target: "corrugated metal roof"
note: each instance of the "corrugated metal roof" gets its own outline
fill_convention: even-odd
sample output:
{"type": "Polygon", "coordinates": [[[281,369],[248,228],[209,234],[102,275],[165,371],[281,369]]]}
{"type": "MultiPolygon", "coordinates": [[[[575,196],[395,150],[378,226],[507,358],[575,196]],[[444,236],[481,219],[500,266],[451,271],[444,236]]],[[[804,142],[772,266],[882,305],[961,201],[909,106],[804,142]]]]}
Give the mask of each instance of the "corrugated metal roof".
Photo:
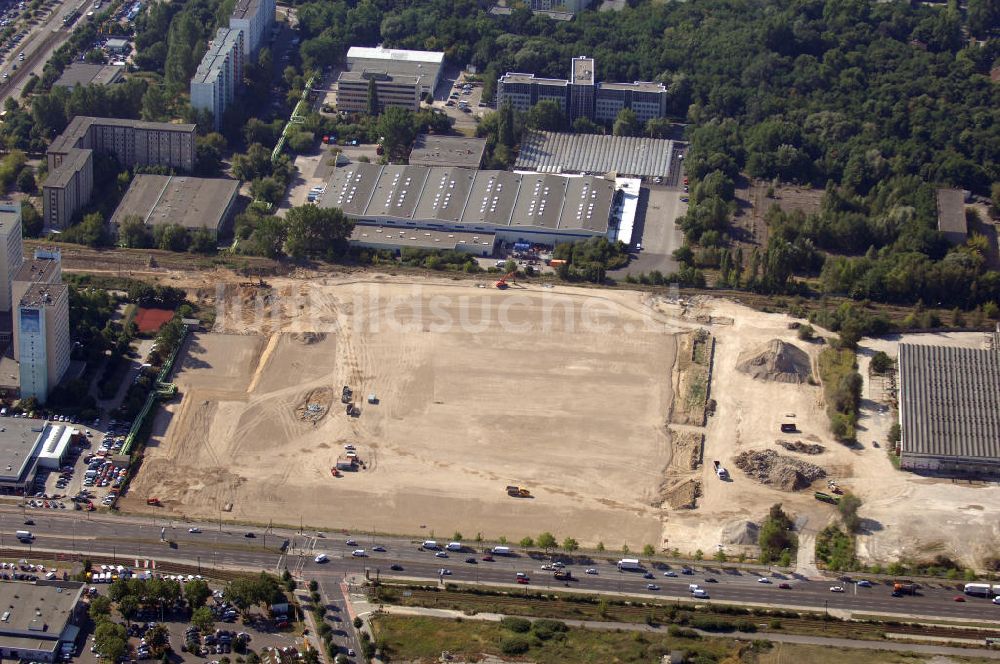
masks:
{"type": "Polygon", "coordinates": [[[1000,352],[992,350],[911,344],[899,344],[900,408],[903,453],[939,457],[1000,458],[1000,352]]]}
{"type": "Polygon", "coordinates": [[[600,174],[615,172],[620,175],[647,177],[667,177],[670,171],[673,142],[665,139],[551,132],[526,132],[515,167],[520,170],[531,170],[546,173],[581,172],[600,174]]]}
{"type": "Polygon", "coordinates": [[[614,172],[620,175],[631,175],[641,177],[666,177],[670,172],[670,161],[674,142],[660,138],[644,138],[632,136],[603,136],[596,134],[571,134],[548,131],[526,133],[514,168],[549,173],[591,173],[602,174],[614,172]]]}

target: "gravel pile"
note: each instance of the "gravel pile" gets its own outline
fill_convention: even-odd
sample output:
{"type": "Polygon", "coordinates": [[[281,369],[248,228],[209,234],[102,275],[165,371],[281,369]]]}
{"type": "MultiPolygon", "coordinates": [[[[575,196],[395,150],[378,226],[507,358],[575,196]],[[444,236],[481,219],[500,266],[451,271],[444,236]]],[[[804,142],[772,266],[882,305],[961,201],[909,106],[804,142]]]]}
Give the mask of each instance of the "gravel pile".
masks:
{"type": "Polygon", "coordinates": [[[792,442],[783,440],[779,440],[775,443],[789,451],[810,455],[817,455],[823,453],[825,450],[825,446],[818,444],[808,444],[798,440],[792,442]]]}
{"type": "Polygon", "coordinates": [[[786,491],[795,491],[807,488],[816,480],[826,476],[825,470],[813,464],[790,457],[780,455],[773,450],[744,451],[737,456],[734,462],[736,466],[754,480],[766,485],[771,485],[786,491]]]}

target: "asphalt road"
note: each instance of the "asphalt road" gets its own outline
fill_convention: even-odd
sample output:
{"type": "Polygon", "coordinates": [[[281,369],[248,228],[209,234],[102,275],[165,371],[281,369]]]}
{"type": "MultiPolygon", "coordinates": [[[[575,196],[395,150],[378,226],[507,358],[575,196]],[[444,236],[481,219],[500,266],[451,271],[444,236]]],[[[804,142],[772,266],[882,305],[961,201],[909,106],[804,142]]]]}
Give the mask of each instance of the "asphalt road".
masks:
{"type": "MultiPolygon", "coordinates": [[[[41,76],[45,64],[51,56],[69,37],[76,23],[67,28],[62,25],[64,16],[80,5],[77,0],[63,0],[53,7],[48,17],[32,28],[28,35],[17,48],[13,49],[2,66],[3,71],[10,74],[9,80],[0,85],[0,106],[11,96],[18,98],[31,73],[41,76]],[[25,52],[25,61],[16,60],[20,52],[25,52]],[[18,67],[16,71],[11,69],[11,65],[16,63],[18,67]]],[[[93,4],[88,3],[86,12],[93,4]]],[[[77,21],[87,20],[84,16],[77,21]]]]}
{"type": "MultiPolygon", "coordinates": [[[[200,523],[201,533],[188,533],[193,524],[164,519],[98,515],[72,511],[30,510],[25,514],[35,525],[24,526],[21,509],[0,509],[0,547],[19,547],[13,531],[29,528],[37,538],[31,547],[23,546],[25,557],[43,558],[41,551],[115,555],[120,564],[133,565],[135,558],[184,562],[209,566],[279,571],[286,567],[306,578],[318,578],[328,585],[349,575],[393,576],[438,581],[442,567],[452,571],[444,580],[469,583],[514,584],[516,572],[525,572],[531,577],[526,589],[567,589],[539,567],[545,562],[523,555],[497,558],[492,562],[465,563],[474,552],[448,552],[445,559],[420,548],[417,539],[356,536],[357,543],[348,545],[344,535],[299,534],[287,529],[264,530],[221,523],[200,523]],[[361,558],[350,555],[355,548],[365,548],[368,556],[361,558]],[[317,553],[326,553],[330,559],[328,563],[315,563],[317,553]],[[278,550],[284,539],[290,540],[287,555],[278,550]],[[376,543],[388,549],[384,554],[371,550],[376,543]],[[401,565],[402,571],[390,571],[391,564],[401,565]],[[162,530],[166,541],[159,541],[162,530]]],[[[575,579],[567,585],[570,589],[667,598],[688,597],[688,583],[696,583],[707,590],[712,601],[781,606],[792,608],[948,618],[981,619],[1000,617],[1000,608],[983,598],[967,597],[965,602],[953,601],[961,593],[953,588],[924,588],[918,596],[894,598],[885,584],[863,589],[849,583],[772,575],[770,584],[759,583],[756,574],[724,572],[708,563],[698,563],[695,575],[666,578],[661,570],[652,570],[657,578],[647,580],[639,572],[620,572],[605,560],[569,566],[575,579]],[[832,585],[845,586],[846,593],[834,593],[829,590],[832,585]],[[777,587],[783,580],[793,587],[787,591],[777,587]],[[588,566],[599,570],[597,575],[584,574],[588,566]],[[655,583],[661,590],[646,590],[647,583],[655,583]],[[707,575],[718,579],[717,584],[704,581],[707,575]]]]}

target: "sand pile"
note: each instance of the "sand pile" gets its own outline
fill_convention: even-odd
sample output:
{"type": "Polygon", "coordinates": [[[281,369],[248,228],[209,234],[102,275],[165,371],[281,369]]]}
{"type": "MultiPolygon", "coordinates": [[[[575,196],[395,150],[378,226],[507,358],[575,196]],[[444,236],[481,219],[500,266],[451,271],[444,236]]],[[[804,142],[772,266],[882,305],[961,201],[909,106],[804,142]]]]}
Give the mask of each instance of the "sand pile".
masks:
{"type": "Polygon", "coordinates": [[[755,545],[758,543],[759,527],[756,523],[749,521],[735,521],[728,524],[723,528],[722,535],[722,541],[727,544],[734,545],[755,545]]]}
{"type": "Polygon", "coordinates": [[[804,351],[793,345],[777,339],[773,339],[764,345],[740,355],[737,362],[737,369],[755,379],[778,382],[793,383],[804,383],[808,381],[811,374],[811,367],[809,357],[804,351]]]}
{"type": "Polygon", "coordinates": [[[811,444],[804,443],[799,440],[792,442],[783,440],[779,440],[775,443],[789,451],[810,455],[817,455],[822,453],[826,450],[823,445],[813,443],[811,444]]]}
{"type": "Polygon", "coordinates": [[[753,479],[767,485],[772,485],[782,490],[789,491],[800,490],[806,488],[816,480],[826,476],[826,472],[819,466],[790,457],[780,455],[773,450],[744,451],[737,456],[734,462],[737,467],[753,479]]]}

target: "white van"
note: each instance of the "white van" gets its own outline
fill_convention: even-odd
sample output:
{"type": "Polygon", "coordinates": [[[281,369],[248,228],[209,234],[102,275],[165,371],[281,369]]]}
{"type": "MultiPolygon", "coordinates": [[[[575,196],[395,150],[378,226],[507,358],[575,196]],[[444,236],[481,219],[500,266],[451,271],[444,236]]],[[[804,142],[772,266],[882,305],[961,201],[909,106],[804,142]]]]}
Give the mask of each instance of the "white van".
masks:
{"type": "Polygon", "coordinates": [[[29,531],[23,530],[18,530],[15,534],[17,538],[22,541],[26,541],[31,542],[34,538],[33,534],[29,531]]]}
{"type": "Polygon", "coordinates": [[[511,554],[511,550],[510,547],[504,546],[496,546],[492,548],[492,553],[496,555],[502,555],[506,556],[511,554]]]}
{"type": "Polygon", "coordinates": [[[697,584],[689,584],[689,591],[693,593],[694,592],[701,589],[699,585],[697,584]]]}
{"type": "Polygon", "coordinates": [[[355,557],[366,557],[367,555],[365,550],[363,549],[357,549],[352,552],[352,556],[355,557]]]}
{"type": "Polygon", "coordinates": [[[692,596],[698,598],[708,598],[709,596],[706,590],[699,588],[691,592],[692,596]]]}
{"type": "Polygon", "coordinates": [[[437,542],[433,540],[428,540],[423,542],[422,546],[424,549],[435,550],[440,548],[437,542]]]}
{"type": "Polygon", "coordinates": [[[450,551],[460,551],[464,548],[462,542],[451,542],[446,545],[446,549],[450,551]]]}

